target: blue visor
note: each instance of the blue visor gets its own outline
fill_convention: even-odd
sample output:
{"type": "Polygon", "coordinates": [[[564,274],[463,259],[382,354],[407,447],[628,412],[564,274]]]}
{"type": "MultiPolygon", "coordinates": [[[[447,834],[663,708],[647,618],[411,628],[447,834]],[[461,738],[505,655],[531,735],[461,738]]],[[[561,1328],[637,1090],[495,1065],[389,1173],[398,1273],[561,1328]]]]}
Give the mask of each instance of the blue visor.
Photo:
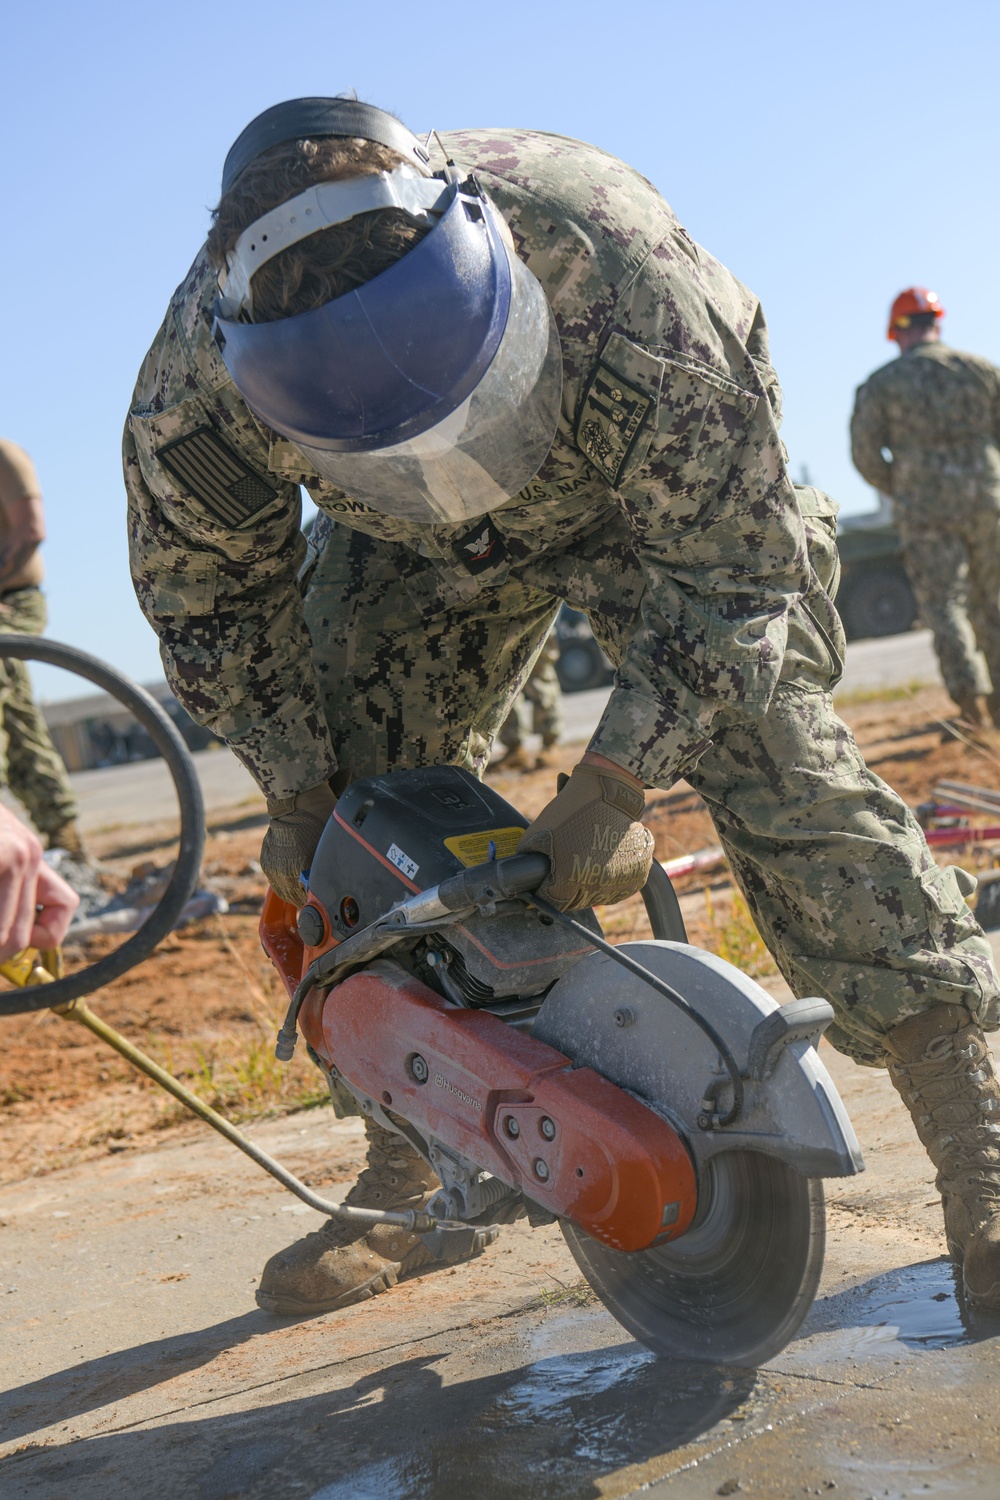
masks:
{"type": "Polygon", "coordinates": [[[223,317],[217,303],[215,333],[225,366],[249,406],[266,424],[305,447],[338,453],[361,453],[402,443],[427,431],[455,411],[480,384],[502,341],[511,306],[511,269],[506,248],[489,203],[463,187],[431,231],[399,261],[372,280],[310,312],[256,325],[223,317]]]}

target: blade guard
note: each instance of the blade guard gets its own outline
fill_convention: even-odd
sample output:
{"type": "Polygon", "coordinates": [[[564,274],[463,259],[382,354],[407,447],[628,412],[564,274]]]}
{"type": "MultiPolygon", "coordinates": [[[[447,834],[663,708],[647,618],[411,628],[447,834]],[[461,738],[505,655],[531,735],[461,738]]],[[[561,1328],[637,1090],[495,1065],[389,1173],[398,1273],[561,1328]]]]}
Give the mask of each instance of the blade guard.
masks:
{"type": "Polygon", "coordinates": [[[750,1150],[775,1156],[806,1177],[847,1176],[863,1171],[863,1160],[850,1120],[815,1046],[833,1013],[825,1001],[806,999],[781,1007],[756,983],[727,962],[690,945],[651,940],[620,945],[623,949],[669,984],[725,1038],[745,1078],[745,1103],[739,1117],[729,1128],[708,1128],[704,1103],[707,1088],[722,1109],[732,1097],[731,1085],[713,1044],[683,1011],[601,953],[593,953],[575,965],[550,991],[535,1022],[532,1036],[571,1053],[577,1066],[597,1067],[605,1077],[650,1103],[674,1122],[701,1168],[711,1157],[726,1150],[750,1150]]]}
{"type": "Polygon", "coordinates": [[[676,1131],[663,1118],[592,1070],[485,1012],[453,1006],[390,961],[380,959],[323,995],[314,990],[303,1005],[299,1024],[310,1045],[356,1094],[367,1114],[388,1108],[557,1216],[569,1218],[589,1234],[616,1250],[637,1251],[679,1236],[689,1225],[696,1209],[696,1182],[690,1157],[676,1131]]]}

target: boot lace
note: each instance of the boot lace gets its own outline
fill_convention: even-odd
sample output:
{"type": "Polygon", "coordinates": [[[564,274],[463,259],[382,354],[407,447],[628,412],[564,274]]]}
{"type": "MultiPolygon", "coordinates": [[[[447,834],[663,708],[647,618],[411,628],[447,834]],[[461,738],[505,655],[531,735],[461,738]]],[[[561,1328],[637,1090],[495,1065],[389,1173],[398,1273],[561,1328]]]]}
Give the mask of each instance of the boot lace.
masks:
{"type": "MultiPolygon", "coordinates": [[[[367,1161],[356,1182],[342,1200],[348,1206],[390,1210],[420,1205],[437,1185],[437,1180],[428,1166],[408,1142],[370,1120],[366,1120],[367,1161]]],[[[316,1232],[329,1248],[339,1248],[363,1238],[370,1230],[365,1226],[330,1218],[316,1232]]]]}
{"type": "Polygon", "coordinates": [[[951,1192],[990,1208],[1000,1202],[1000,1091],[986,1044],[967,1031],[939,1036],[929,1043],[921,1060],[910,1063],[890,1059],[889,1070],[912,1115],[920,1137],[937,1169],[939,1190],[951,1192]]]}

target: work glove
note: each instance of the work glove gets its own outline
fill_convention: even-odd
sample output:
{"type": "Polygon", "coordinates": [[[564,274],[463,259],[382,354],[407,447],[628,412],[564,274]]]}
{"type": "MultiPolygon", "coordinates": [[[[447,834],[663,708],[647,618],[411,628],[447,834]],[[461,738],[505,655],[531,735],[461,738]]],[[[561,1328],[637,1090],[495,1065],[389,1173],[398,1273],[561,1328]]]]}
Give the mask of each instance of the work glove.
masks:
{"type": "Polygon", "coordinates": [[[618,902],[642,888],[652,867],[653,836],[638,820],[644,807],[644,793],[628,778],[608,770],[579,765],[522,836],[517,853],[542,852],[550,858],[549,879],[539,888],[539,894],[564,911],[618,902]]]}
{"type": "Polygon", "coordinates": [[[289,797],[280,798],[268,797],[267,804],[270,822],[262,843],[260,858],[261,866],[272,888],[281,899],[298,907],[304,905],[307,893],[300,879],[302,873],[309,870],[318,841],[338,800],[326,781],[289,797]]]}

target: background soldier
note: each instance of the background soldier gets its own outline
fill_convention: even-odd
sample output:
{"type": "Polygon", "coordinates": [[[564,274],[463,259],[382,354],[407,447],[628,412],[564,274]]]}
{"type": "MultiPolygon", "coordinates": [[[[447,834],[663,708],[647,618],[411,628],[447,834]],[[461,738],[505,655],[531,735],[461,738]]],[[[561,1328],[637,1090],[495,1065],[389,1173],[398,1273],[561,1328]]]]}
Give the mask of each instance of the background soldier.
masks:
{"type": "MultiPolygon", "coordinates": [[[[337,789],[352,777],[436,762],[479,769],[563,600],[583,611],[618,671],[607,708],[580,764],[526,832],[520,848],[545,851],[552,867],[543,891],[565,909],[622,899],[645,883],[652,840],[640,822],[644,789],[686,778],[703,794],[756,923],[797,995],[826,995],[837,1011],[830,1041],[864,1064],[890,1067],[940,1175],[949,1237],[971,1297],[1000,1308],[1000,1151],[992,1119],[1000,1104],[982,1028],[996,1029],[1000,996],[990,948],[964,901],[969,877],[937,867],[906,804],[870,772],[831,703],[845,642],[829,593],[836,570],[833,502],[791,483],[778,430],[779,392],[759,301],[686,233],[657,191],[627,165],[575,140],[518,130],[468,130],[420,142],[389,114],[352,101],[308,98],[273,107],[248,126],[228,155],[214,229],[174,297],[138,380],[125,439],[132,568],[140,603],[159,634],[170,683],[189,711],[227,739],[266,791],[271,818],[260,860],[275,891],[295,903],[337,789]],[[328,518],[329,534],[303,602],[296,580],[306,546],[299,530],[301,482],[328,518]]],[[[416,1237],[381,1228],[361,1237],[333,1221],[267,1263],[257,1301],[277,1313],[322,1311],[374,1294],[430,1260],[416,1237]]],[[[346,1201],[386,1208],[417,1203],[431,1186],[427,1167],[403,1138],[369,1129],[369,1167],[346,1201]]]]}
{"type": "Polygon", "coordinates": [[[977,726],[1000,721],[1000,371],[986,359],[950,349],[940,341],[940,322],[945,312],[934,292],[916,286],[901,292],[892,305],[887,336],[898,344],[900,357],[877,370],[857,391],[851,425],[852,455],[856,468],[869,483],[892,498],[895,523],[902,542],[903,556],[924,623],[931,629],[945,685],[965,720],[977,726]],[[990,671],[987,680],[977,644],[990,671]]]}
{"type": "MultiPolygon", "coordinates": [[[[42,714],[34,702],[27,664],[9,659],[0,664],[0,711],[3,745],[0,749],[0,776],[23,805],[50,848],[61,848],[77,859],[86,858],[77,823],[77,804],[62,760],[52,742],[42,714]]],[[[0,438],[0,631],[40,635],[46,626],[46,607],[40,587],[43,575],[40,547],[45,537],[43,505],[37,475],[28,454],[14,444],[0,438]]]]}
{"type": "Polygon", "coordinates": [[[563,728],[562,694],[557,671],[560,648],[554,629],[546,640],[520,694],[497,737],[507,749],[507,753],[497,767],[509,770],[529,769],[529,758],[523,744],[523,735],[532,732],[541,736],[541,750],[534,762],[534,769],[540,769],[551,763],[551,753],[558,744],[563,728]]]}

